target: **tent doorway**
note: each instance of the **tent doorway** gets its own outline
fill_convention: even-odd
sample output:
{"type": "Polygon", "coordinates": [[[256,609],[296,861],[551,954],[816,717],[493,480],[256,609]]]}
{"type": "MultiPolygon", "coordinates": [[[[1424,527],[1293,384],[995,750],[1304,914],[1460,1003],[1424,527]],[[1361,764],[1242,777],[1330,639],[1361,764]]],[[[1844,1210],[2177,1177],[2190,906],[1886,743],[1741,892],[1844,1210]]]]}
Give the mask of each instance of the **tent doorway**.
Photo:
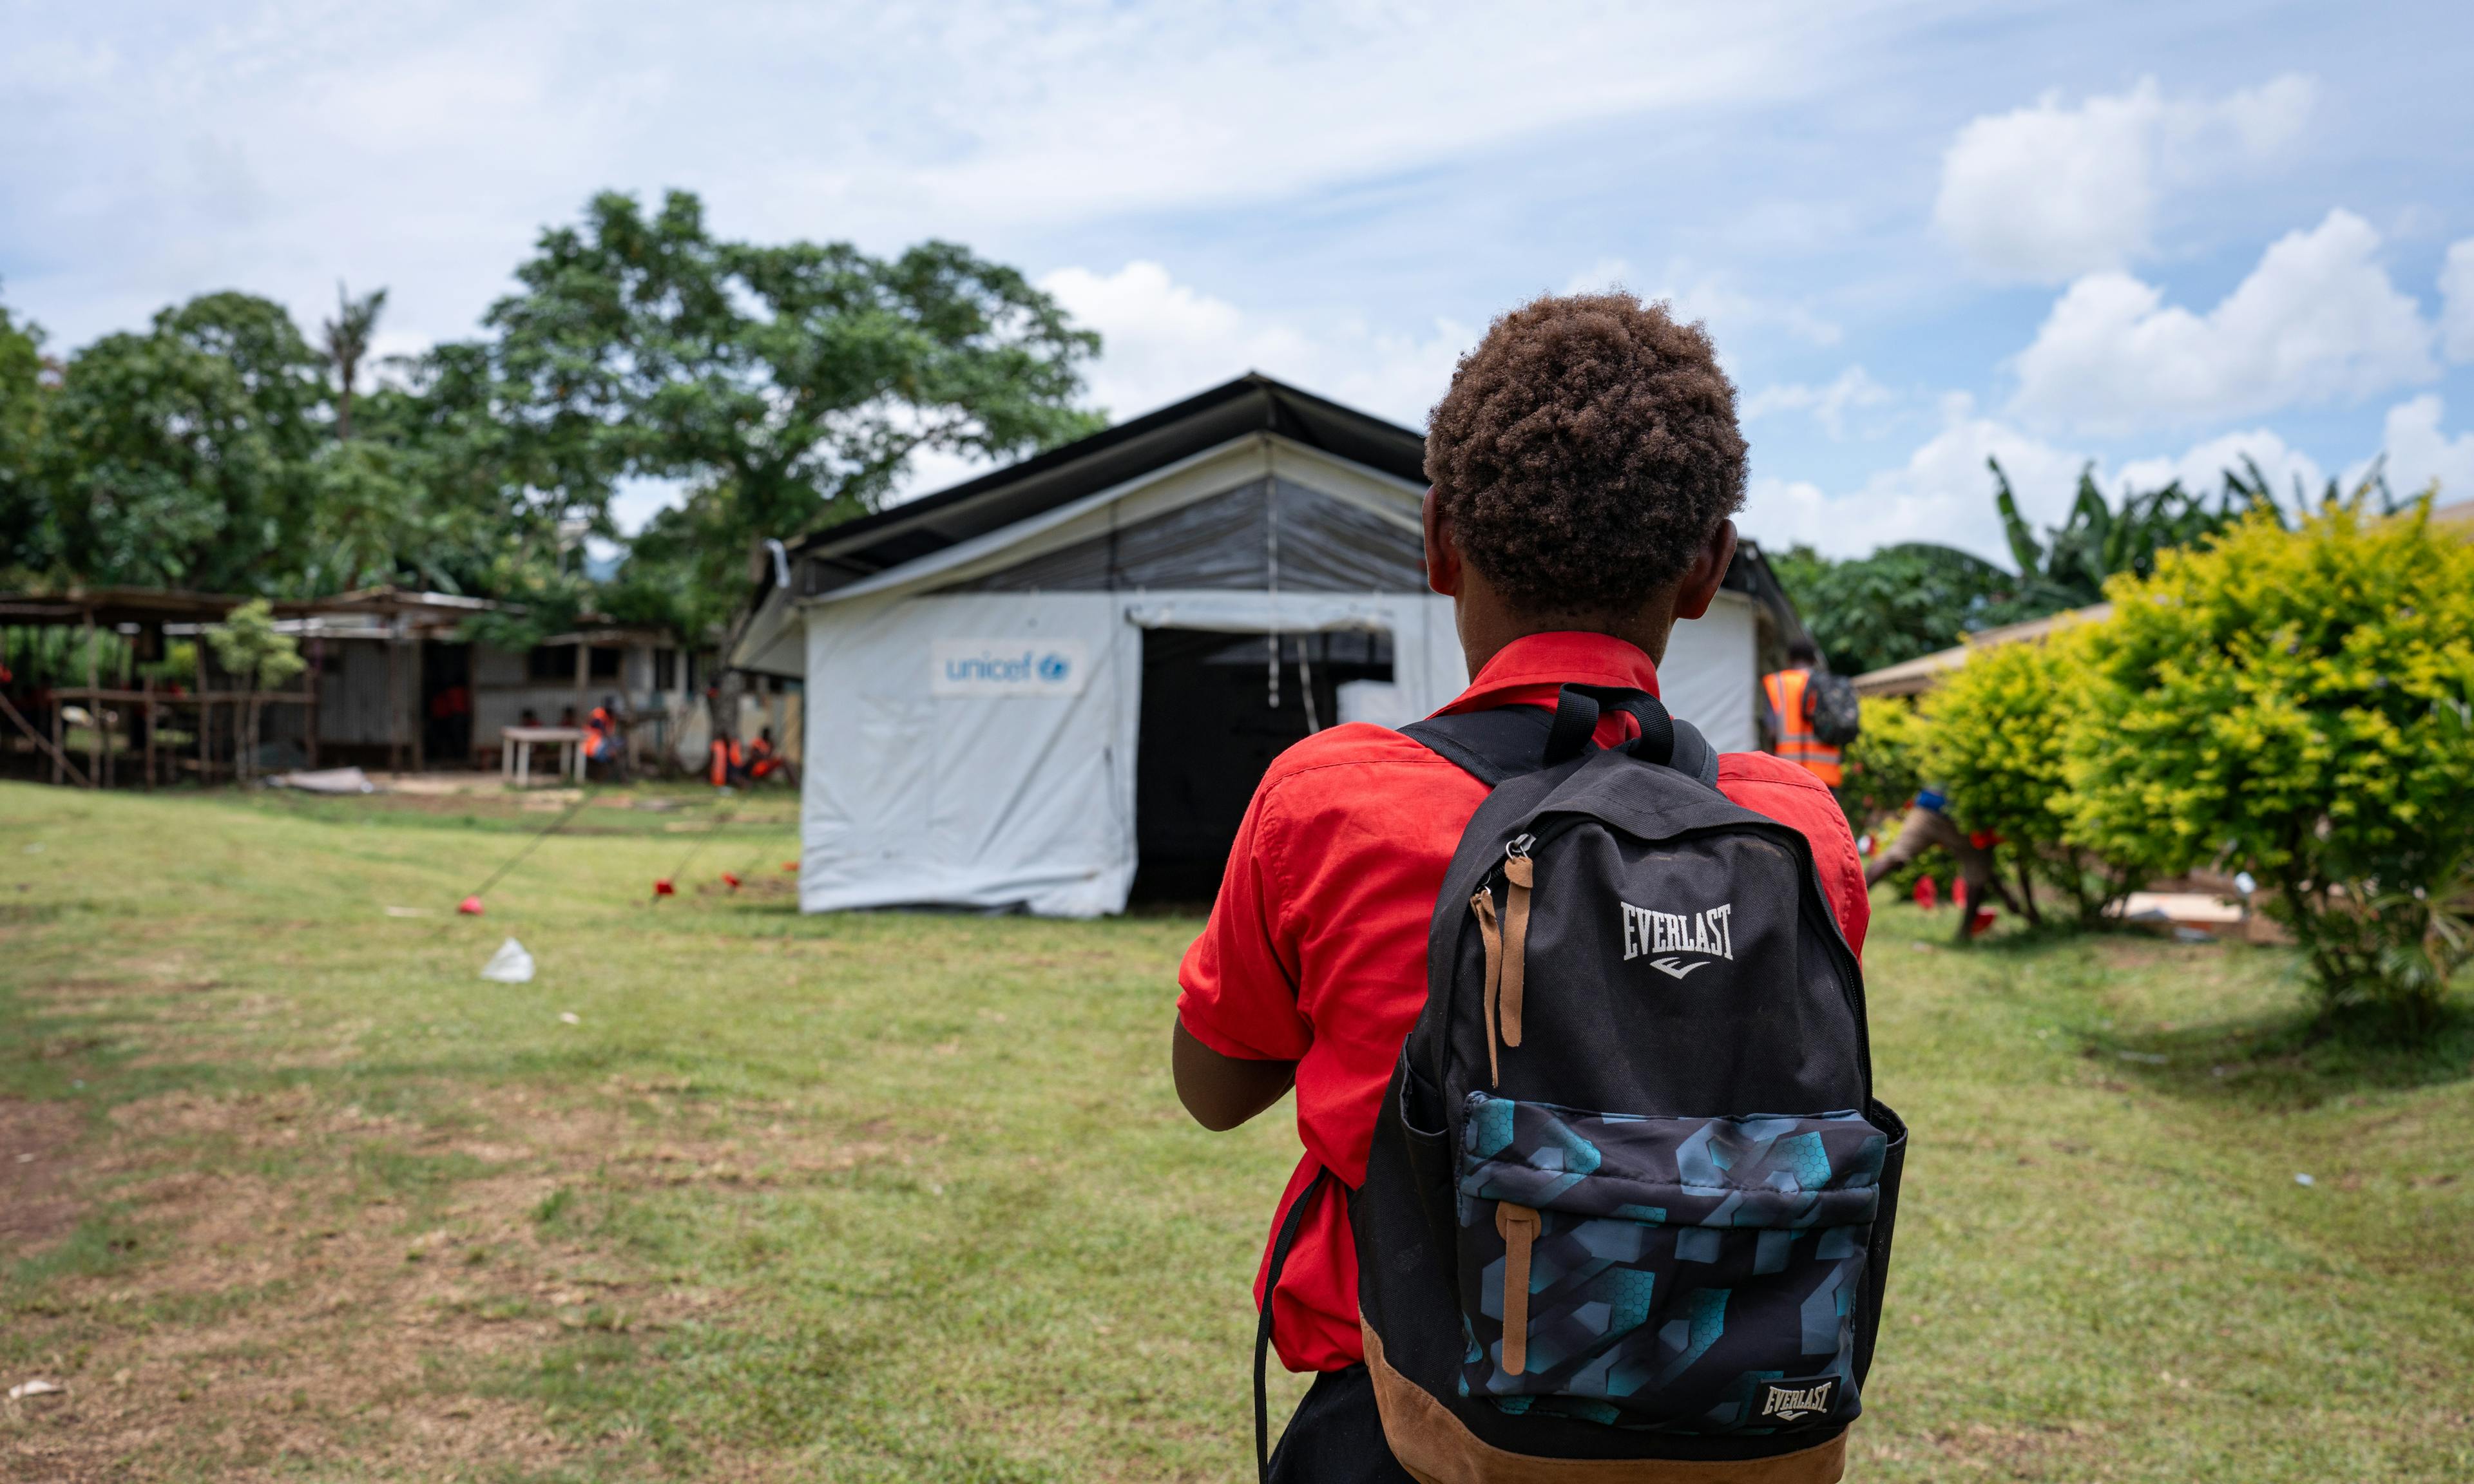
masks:
{"type": "Polygon", "coordinates": [[[1271,761],[1288,747],[1342,719],[1342,687],[1357,682],[1394,682],[1394,653],[1389,634],[1349,631],[1277,636],[1156,628],[1144,633],[1136,785],[1137,871],[1131,896],[1147,902],[1207,903],[1215,897],[1247,805],[1271,761]],[[1277,643],[1276,687],[1272,657],[1277,643]]]}

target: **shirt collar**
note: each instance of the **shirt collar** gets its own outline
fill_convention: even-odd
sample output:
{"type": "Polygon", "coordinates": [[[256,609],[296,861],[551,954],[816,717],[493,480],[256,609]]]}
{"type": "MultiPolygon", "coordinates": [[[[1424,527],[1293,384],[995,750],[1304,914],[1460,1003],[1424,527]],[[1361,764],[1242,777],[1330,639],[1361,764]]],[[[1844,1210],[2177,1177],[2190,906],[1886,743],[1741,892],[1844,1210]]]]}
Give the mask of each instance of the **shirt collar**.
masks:
{"type": "Polygon", "coordinates": [[[1523,635],[1503,647],[1483,666],[1468,687],[1437,714],[1447,714],[1511,704],[1534,704],[1566,683],[1629,687],[1659,695],[1660,689],[1655,664],[1643,651],[1627,641],[1599,632],[1555,631],[1523,635]]]}

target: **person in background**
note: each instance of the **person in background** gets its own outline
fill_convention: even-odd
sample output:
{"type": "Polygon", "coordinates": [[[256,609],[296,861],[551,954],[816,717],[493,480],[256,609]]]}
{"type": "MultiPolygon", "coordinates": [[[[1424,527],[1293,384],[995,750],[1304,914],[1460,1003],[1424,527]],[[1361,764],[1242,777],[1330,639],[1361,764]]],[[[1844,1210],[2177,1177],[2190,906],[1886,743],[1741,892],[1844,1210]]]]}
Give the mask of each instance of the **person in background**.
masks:
{"type": "Polygon", "coordinates": [[[1809,639],[1799,637],[1788,643],[1789,667],[1764,676],[1761,683],[1770,711],[1777,756],[1804,768],[1835,793],[1842,781],[1841,749],[1822,741],[1811,727],[1808,691],[1812,670],[1818,659],[1817,650],[1809,639]]]}
{"type": "Polygon", "coordinates": [[[583,745],[587,765],[597,762],[604,766],[605,776],[612,780],[624,781],[628,769],[617,698],[605,695],[601,704],[594,708],[587,721],[583,745]]]}
{"type": "Polygon", "coordinates": [[[1981,915],[1996,896],[2017,915],[2020,907],[1997,875],[1992,850],[2000,838],[1986,831],[1967,832],[1951,817],[1946,789],[1929,785],[1917,794],[1894,842],[1864,867],[1867,889],[1911,863],[1936,845],[1949,852],[1958,866],[1964,899],[1956,937],[1963,943],[1980,929],[1981,915]]]}

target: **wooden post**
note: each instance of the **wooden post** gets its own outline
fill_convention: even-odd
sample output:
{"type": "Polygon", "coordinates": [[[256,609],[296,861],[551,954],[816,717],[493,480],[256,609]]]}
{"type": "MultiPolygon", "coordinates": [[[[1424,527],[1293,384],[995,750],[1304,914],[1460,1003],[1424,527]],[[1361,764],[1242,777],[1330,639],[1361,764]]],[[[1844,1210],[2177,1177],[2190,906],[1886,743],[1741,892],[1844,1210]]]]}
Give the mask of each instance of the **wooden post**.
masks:
{"type": "Polygon", "coordinates": [[[143,677],[141,688],[144,697],[141,713],[144,719],[145,732],[143,754],[144,787],[151,792],[157,785],[157,764],[156,752],[158,719],[153,689],[153,676],[143,677]]]}
{"type": "Polygon", "coordinates": [[[87,778],[89,788],[100,788],[103,782],[104,709],[99,697],[100,690],[96,650],[96,632],[93,609],[89,607],[84,610],[85,663],[90,735],[87,778]]]}
{"type": "Polygon", "coordinates": [[[400,640],[391,635],[386,644],[389,735],[389,772],[400,772],[401,735],[400,657],[400,640]]]}
{"type": "Polygon", "coordinates": [[[589,661],[591,645],[583,635],[579,634],[574,665],[574,724],[579,727],[583,725],[588,712],[586,702],[589,677],[589,661]]]}
{"type": "Polygon", "coordinates": [[[424,658],[421,640],[417,635],[408,641],[410,680],[407,701],[412,766],[415,773],[425,770],[425,733],[426,712],[422,701],[424,684],[424,658]]]}
{"type": "Polygon", "coordinates": [[[304,718],[304,749],[308,770],[316,770],[319,765],[319,675],[324,656],[323,635],[313,635],[310,640],[310,658],[304,677],[306,699],[303,708],[304,718]]]}

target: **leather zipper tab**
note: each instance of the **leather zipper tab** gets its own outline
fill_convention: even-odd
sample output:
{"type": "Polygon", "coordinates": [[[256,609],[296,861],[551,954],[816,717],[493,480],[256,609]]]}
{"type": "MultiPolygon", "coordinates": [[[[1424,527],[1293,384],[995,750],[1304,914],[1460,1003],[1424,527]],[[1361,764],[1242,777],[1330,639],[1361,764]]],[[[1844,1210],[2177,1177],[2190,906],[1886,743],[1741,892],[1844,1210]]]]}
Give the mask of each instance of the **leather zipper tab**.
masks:
{"type": "Polygon", "coordinates": [[[1490,1086],[1499,1085],[1499,1056],[1497,1037],[1497,1012],[1503,962],[1503,943],[1492,892],[1482,887],[1469,900],[1482,941],[1485,961],[1483,1008],[1487,1027],[1490,1066],[1490,1086]]]}
{"type": "Polygon", "coordinates": [[[1495,1223],[1507,1245],[1503,1281],[1501,1368],[1507,1375],[1519,1376],[1525,1371],[1530,1279],[1534,1244],[1542,1231],[1542,1218],[1537,1209],[1506,1202],[1496,1204],[1495,1223]]]}
{"type": "Polygon", "coordinates": [[[1521,1045],[1525,973],[1525,949],[1534,880],[1534,863],[1526,850],[1533,838],[1524,834],[1510,845],[1503,869],[1508,886],[1503,918],[1504,962],[1500,998],[1500,1023],[1504,1044],[1515,1047],[1521,1045]]]}

